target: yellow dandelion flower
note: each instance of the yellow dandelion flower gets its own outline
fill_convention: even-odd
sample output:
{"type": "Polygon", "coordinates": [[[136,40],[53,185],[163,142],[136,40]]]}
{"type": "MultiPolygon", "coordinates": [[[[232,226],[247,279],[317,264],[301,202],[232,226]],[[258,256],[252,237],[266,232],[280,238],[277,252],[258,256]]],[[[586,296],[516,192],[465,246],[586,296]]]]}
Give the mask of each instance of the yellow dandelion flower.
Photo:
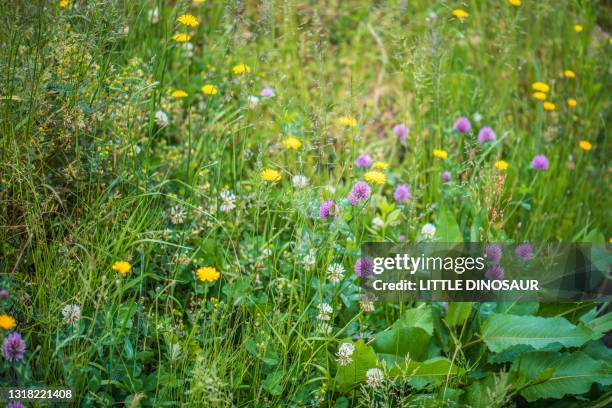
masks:
{"type": "Polygon", "coordinates": [[[240,63],[232,68],[232,72],[237,75],[243,74],[247,74],[251,72],[251,68],[247,65],[243,63],[240,63]]]}
{"type": "Polygon", "coordinates": [[[190,40],[191,38],[192,37],[188,34],[182,33],[177,33],[172,36],[172,38],[173,40],[180,43],[184,43],[190,40]]]}
{"type": "Polygon", "coordinates": [[[519,7],[521,4],[521,0],[508,0],[511,5],[517,7],[519,7]]]}
{"type": "Polygon", "coordinates": [[[508,165],[509,166],[507,162],[503,160],[499,160],[495,162],[495,166],[497,169],[504,170],[504,171],[508,169],[508,165]]]}
{"type": "Polygon", "coordinates": [[[129,262],[125,261],[117,261],[112,265],[112,269],[120,274],[125,276],[127,274],[131,271],[132,267],[132,266],[129,262]]]}
{"type": "Polygon", "coordinates": [[[375,184],[385,184],[386,180],[386,175],[383,173],[379,171],[375,170],[372,170],[365,173],[364,176],[365,181],[375,184]]]}
{"type": "Polygon", "coordinates": [[[564,76],[567,78],[575,78],[575,72],[571,70],[565,70],[564,72],[564,76]]]}
{"type": "Polygon", "coordinates": [[[536,92],[532,94],[535,99],[541,100],[545,100],[546,98],[546,93],[542,92],[536,92]]]}
{"type": "Polygon", "coordinates": [[[373,168],[377,170],[384,170],[388,168],[389,167],[389,163],[381,161],[378,161],[373,163],[373,168]]]}
{"type": "Polygon", "coordinates": [[[68,0],[61,0],[60,2],[59,0],[58,6],[61,8],[66,8],[70,5],[70,1],[68,0]]]}
{"type": "Polygon", "coordinates": [[[302,145],[301,141],[298,138],[291,136],[282,141],[282,142],[286,149],[294,149],[296,150],[299,149],[302,145]]]}
{"type": "Polygon", "coordinates": [[[170,95],[175,98],[184,98],[188,96],[188,93],[183,90],[177,89],[178,90],[174,90],[170,95]]]}
{"type": "Polygon", "coordinates": [[[16,327],[16,323],[15,319],[11,316],[6,314],[2,314],[1,316],[0,314],[0,328],[4,330],[11,330],[16,327]]]}
{"type": "Polygon", "coordinates": [[[218,89],[215,85],[209,84],[205,84],[201,89],[202,92],[207,95],[214,95],[218,93],[218,89]]]}
{"type": "Polygon", "coordinates": [[[215,267],[212,267],[208,266],[206,267],[201,267],[196,270],[196,274],[199,280],[203,282],[214,282],[218,280],[221,274],[217,271],[215,267]]]}
{"type": "Polygon", "coordinates": [[[343,116],[339,118],[338,117],[337,123],[340,125],[348,127],[354,127],[358,124],[357,123],[356,119],[352,116],[348,115],[350,116],[343,116]]]}
{"type": "Polygon", "coordinates": [[[280,181],[282,176],[280,172],[276,170],[267,168],[269,169],[264,169],[260,174],[262,179],[267,182],[276,182],[280,181]]]}
{"type": "Polygon", "coordinates": [[[203,4],[203,2],[204,4],[206,0],[194,0],[194,4],[199,5],[203,4]]]}
{"type": "Polygon", "coordinates": [[[446,151],[439,149],[434,149],[432,153],[433,153],[433,156],[441,159],[445,159],[448,157],[448,153],[446,151]]]}
{"type": "Polygon", "coordinates": [[[469,15],[469,13],[464,10],[460,9],[456,9],[452,11],[452,15],[461,20],[462,20],[468,17],[469,15]]]}
{"type": "Polygon", "coordinates": [[[573,108],[575,108],[577,105],[577,100],[573,98],[569,98],[568,97],[567,102],[568,107],[573,108]]]}
{"type": "Polygon", "coordinates": [[[532,84],[532,87],[535,91],[542,92],[546,93],[549,92],[550,88],[546,83],[540,82],[536,82],[532,84]]]}
{"type": "Polygon", "coordinates": [[[556,110],[555,109],[556,107],[554,103],[548,102],[544,102],[543,107],[545,110],[550,111],[556,110]]]}
{"type": "Polygon", "coordinates": [[[577,25],[574,25],[574,31],[577,33],[579,33],[583,31],[583,26],[579,24],[575,24],[577,25]]]}
{"type": "Polygon", "coordinates": [[[581,140],[579,143],[579,147],[583,150],[585,151],[589,151],[592,150],[593,146],[592,145],[589,141],[585,140],[581,140]]]}
{"type": "Polygon", "coordinates": [[[199,25],[199,23],[198,19],[194,16],[190,14],[185,14],[178,17],[177,22],[180,24],[191,27],[195,27],[199,25]]]}

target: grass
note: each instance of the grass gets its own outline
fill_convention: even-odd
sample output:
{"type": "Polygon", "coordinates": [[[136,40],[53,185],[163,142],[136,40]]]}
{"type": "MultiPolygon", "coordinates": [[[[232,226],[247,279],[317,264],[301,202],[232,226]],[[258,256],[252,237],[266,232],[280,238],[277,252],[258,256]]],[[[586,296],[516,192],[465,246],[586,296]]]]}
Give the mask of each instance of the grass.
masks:
{"type": "MultiPolygon", "coordinates": [[[[432,347],[463,371],[448,373],[442,382],[415,384],[407,374],[377,390],[367,387],[359,374],[344,388],[335,353],[346,338],[371,340],[407,313],[433,313],[435,320],[446,312],[442,305],[377,303],[374,311],[365,313],[353,267],[363,241],[418,241],[423,224],[439,224],[442,212],[449,211],[467,242],[605,242],[610,238],[609,99],[610,77],[609,4],[593,1],[525,1],[517,8],[504,1],[429,2],[425,1],[340,2],[262,1],[219,2],[93,1],[17,2],[0,10],[0,272],[0,287],[8,289],[11,297],[0,301],[2,311],[14,317],[27,345],[26,357],[18,365],[2,360],[1,384],[74,387],[79,406],[304,406],[478,405],[472,397],[481,383],[483,406],[547,404],[526,400],[524,388],[534,384],[507,377],[510,365],[485,363],[490,353],[479,339],[488,305],[473,305],[460,325],[447,324],[419,347],[432,347]],[[388,163],[385,185],[372,185],[372,198],[358,208],[342,201],[364,172],[353,164],[361,152],[388,163]],[[554,112],[532,97],[532,82],[547,82],[554,112]],[[330,221],[318,219],[321,201],[336,199],[342,215],[330,221]],[[330,284],[325,274],[329,264],[339,262],[348,270],[341,285],[330,284]],[[331,333],[321,332],[317,304],[332,304],[331,333]],[[397,184],[410,184],[414,199],[408,204],[394,203],[393,192],[397,184]],[[221,279],[204,284],[193,275],[200,266],[215,266],[221,279]],[[494,128],[498,141],[479,146],[476,132],[485,125],[494,128]],[[70,303],[81,308],[79,323],[65,324],[62,311],[70,303]],[[474,129],[465,136],[452,128],[456,117],[468,116],[474,129]],[[265,167],[279,170],[283,178],[277,183],[263,183],[259,174],[265,167]],[[538,172],[529,165],[536,154],[547,155],[551,168],[538,172]],[[407,140],[401,143],[390,130],[400,122],[411,127],[407,140]],[[186,12],[198,17],[198,27],[180,26],[175,20],[186,12]],[[112,270],[113,263],[124,259],[134,267],[125,277],[112,270]],[[302,148],[286,149],[281,142],[290,135],[300,138],[302,148]],[[222,191],[234,193],[236,207],[226,211],[222,191]],[[191,34],[190,46],[171,40],[177,32],[191,34]],[[306,188],[295,187],[291,177],[301,174],[307,177],[306,188]],[[205,95],[200,89],[208,83],[218,87],[217,95],[205,95]],[[458,7],[470,14],[463,22],[450,14],[458,7]],[[244,62],[251,72],[237,75],[231,69],[244,62]],[[264,85],[274,87],[274,97],[259,97],[264,85]],[[355,127],[338,124],[340,117],[355,117],[355,127]],[[448,151],[448,159],[434,158],[433,148],[448,151]],[[170,96],[177,88],[189,94],[184,99],[170,96]],[[494,167],[499,159],[509,163],[506,172],[494,167]],[[580,149],[580,140],[590,141],[593,150],[580,149]],[[442,182],[441,172],[450,171],[451,183],[442,182]],[[568,68],[577,73],[574,79],[563,77],[568,68]],[[575,109],[566,104],[568,97],[578,100],[575,109]],[[474,373],[487,372],[480,381],[474,373]]],[[[562,316],[578,326],[587,312],[602,308],[590,303],[583,306],[546,305],[527,314],[562,316]]],[[[598,384],[565,397],[569,402],[604,406],[610,389],[598,384]]],[[[357,347],[360,360],[370,349],[357,347]]]]}

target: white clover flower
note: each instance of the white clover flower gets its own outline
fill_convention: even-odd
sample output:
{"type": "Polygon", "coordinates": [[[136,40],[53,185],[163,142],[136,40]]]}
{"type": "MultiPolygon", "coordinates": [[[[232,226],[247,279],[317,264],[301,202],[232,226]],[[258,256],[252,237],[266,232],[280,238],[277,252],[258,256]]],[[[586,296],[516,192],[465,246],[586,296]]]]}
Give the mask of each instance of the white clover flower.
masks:
{"type": "Polygon", "coordinates": [[[171,207],[169,215],[168,216],[171,222],[176,225],[184,223],[186,216],[186,212],[178,205],[171,207]]]}
{"type": "Polygon", "coordinates": [[[256,96],[249,96],[248,99],[248,105],[250,108],[254,108],[258,105],[259,101],[259,98],[256,96]]]}
{"type": "Polygon", "coordinates": [[[426,239],[432,239],[434,236],[436,232],[436,228],[433,224],[429,223],[427,223],[422,227],[421,231],[421,235],[426,239]]]}
{"type": "Polygon", "coordinates": [[[302,175],[294,175],[292,178],[292,183],[294,188],[300,188],[298,189],[305,188],[308,184],[308,180],[306,176],[302,175]]]}
{"type": "Polygon", "coordinates": [[[193,47],[194,49],[193,43],[189,42],[184,42],[186,43],[182,43],[181,47],[184,52],[186,57],[192,57],[193,55],[193,47]]]}
{"type": "Polygon", "coordinates": [[[352,355],[355,350],[355,346],[351,343],[342,343],[339,349],[336,354],[337,357],[336,361],[339,365],[344,366],[348,365],[352,363],[352,355]]]}
{"type": "Polygon", "coordinates": [[[169,123],[169,119],[166,113],[160,110],[155,113],[155,121],[157,125],[161,127],[165,126],[169,123]]]}
{"type": "Polygon", "coordinates": [[[342,264],[338,263],[333,263],[328,266],[327,271],[327,276],[331,283],[334,284],[341,282],[344,277],[345,268],[344,268],[342,264]]]}
{"type": "Polygon", "coordinates": [[[373,228],[377,230],[381,229],[384,225],[384,221],[380,218],[378,217],[376,217],[372,219],[372,224],[373,228]]]}
{"type": "Polygon", "coordinates": [[[374,301],[370,296],[364,295],[361,297],[360,304],[360,310],[365,313],[373,312],[375,310],[374,301]]]}
{"type": "Polygon", "coordinates": [[[81,314],[81,310],[79,306],[75,304],[67,304],[62,310],[63,320],[65,324],[76,324],[80,320],[81,314]]]}
{"type": "Polygon", "coordinates": [[[227,190],[223,190],[220,194],[220,198],[222,199],[222,202],[220,206],[220,210],[223,212],[229,212],[236,208],[235,201],[236,201],[236,197],[231,191],[227,190]]]}
{"type": "Polygon", "coordinates": [[[327,303],[321,303],[318,305],[319,313],[316,319],[323,321],[329,321],[331,318],[331,314],[333,313],[333,309],[332,306],[327,303]]]}
{"type": "Polygon", "coordinates": [[[370,387],[375,388],[381,386],[385,378],[383,371],[377,368],[372,368],[367,370],[366,375],[366,382],[370,387]]]}
{"type": "Polygon", "coordinates": [[[316,262],[316,251],[315,249],[311,249],[309,253],[309,254],[304,257],[302,262],[306,268],[308,270],[312,270],[316,262]]]}
{"type": "Polygon", "coordinates": [[[474,121],[478,124],[480,123],[482,119],[482,115],[479,113],[475,113],[473,116],[474,121]]]}

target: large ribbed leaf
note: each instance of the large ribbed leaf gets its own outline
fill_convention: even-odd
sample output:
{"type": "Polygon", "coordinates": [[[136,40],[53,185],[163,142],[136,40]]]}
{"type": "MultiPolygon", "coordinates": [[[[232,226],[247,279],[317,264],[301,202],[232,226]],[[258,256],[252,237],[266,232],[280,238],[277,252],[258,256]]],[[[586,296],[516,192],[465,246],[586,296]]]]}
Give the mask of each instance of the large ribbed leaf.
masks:
{"type": "Polygon", "coordinates": [[[437,231],[435,237],[439,242],[450,243],[461,243],[464,241],[462,233],[456,220],[452,213],[447,209],[447,208],[443,208],[439,213],[437,219],[437,231]]]}
{"type": "Polygon", "coordinates": [[[463,325],[465,321],[469,316],[471,312],[473,302],[451,302],[448,306],[448,310],[446,315],[444,319],[450,327],[456,326],[463,325]]]}
{"type": "Polygon", "coordinates": [[[518,345],[528,345],[540,350],[550,344],[558,343],[566,347],[578,347],[590,340],[593,336],[593,332],[585,326],[577,326],[562,317],[547,318],[532,316],[523,316],[504,314],[493,314],[484,322],[482,329],[482,336],[489,349],[494,352],[500,352],[510,347],[518,345]]]}
{"type": "MultiPolygon", "coordinates": [[[[368,369],[376,367],[377,363],[377,358],[375,353],[371,347],[364,344],[365,343],[361,340],[354,343],[355,349],[351,357],[353,362],[345,366],[338,365],[335,380],[335,387],[340,391],[348,391],[359,383],[366,380],[366,374],[368,369]]],[[[344,342],[352,343],[351,339],[347,339],[344,342]]]]}
{"type": "Polygon", "coordinates": [[[443,357],[437,357],[423,362],[409,361],[398,364],[389,371],[389,376],[393,378],[399,377],[403,377],[407,378],[409,383],[418,388],[422,388],[428,384],[440,384],[447,376],[461,374],[464,370],[451,363],[451,361],[443,357]]]}
{"type": "Polygon", "coordinates": [[[524,353],[513,366],[511,370],[523,373],[527,381],[533,381],[541,377],[541,373],[547,370],[552,371],[552,375],[547,377],[545,381],[529,386],[521,390],[520,394],[529,402],[544,398],[561,398],[566,395],[576,395],[588,392],[593,382],[598,382],[605,385],[612,383],[612,370],[604,361],[597,361],[582,352],[570,353],[544,352],[524,353]]]}
{"type": "Polygon", "coordinates": [[[408,309],[404,313],[390,328],[375,335],[375,339],[372,345],[377,353],[382,353],[396,355],[404,357],[409,354],[410,359],[420,361],[426,358],[428,349],[428,345],[433,334],[433,316],[431,306],[415,309],[408,309]]]}

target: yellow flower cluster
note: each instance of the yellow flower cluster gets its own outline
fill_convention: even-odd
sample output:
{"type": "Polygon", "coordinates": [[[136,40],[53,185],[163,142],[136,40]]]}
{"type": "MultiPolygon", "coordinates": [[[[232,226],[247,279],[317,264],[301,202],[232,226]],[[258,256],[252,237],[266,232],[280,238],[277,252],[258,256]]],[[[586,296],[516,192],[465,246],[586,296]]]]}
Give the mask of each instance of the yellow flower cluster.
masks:
{"type": "Polygon", "coordinates": [[[448,157],[448,153],[444,150],[438,149],[434,149],[432,153],[433,153],[433,156],[441,159],[445,159],[448,157]]]}
{"type": "Polygon", "coordinates": [[[261,173],[261,177],[264,181],[269,182],[276,182],[280,181],[282,177],[280,172],[274,169],[272,169],[266,168],[268,169],[264,169],[261,173]]]}
{"type": "Polygon", "coordinates": [[[385,184],[386,180],[386,175],[380,171],[374,170],[365,173],[364,176],[365,181],[370,183],[377,184],[381,184],[379,185],[385,184]]]}
{"type": "Polygon", "coordinates": [[[298,138],[291,136],[283,140],[283,145],[288,149],[292,149],[296,150],[300,148],[302,145],[301,141],[298,138]]]}
{"type": "Polygon", "coordinates": [[[127,275],[131,270],[132,266],[129,262],[125,261],[117,261],[112,265],[112,269],[117,272],[123,276],[127,275]]]}
{"type": "Polygon", "coordinates": [[[196,275],[200,281],[205,282],[214,282],[218,280],[220,276],[220,274],[216,269],[215,267],[207,266],[205,267],[201,267],[196,270],[196,275]]]}
{"type": "Polygon", "coordinates": [[[0,314],[0,329],[7,330],[11,330],[16,327],[16,323],[15,319],[11,316],[6,314],[2,314],[1,316],[0,314]]]}
{"type": "Polygon", "coordinates": [[[357,121],[353,116],[349,115],[347,116],[343,116],[339,118],[338,117],[337,123],[342,126],[349,127],[354,127],[357,125],[357,121]]]}

